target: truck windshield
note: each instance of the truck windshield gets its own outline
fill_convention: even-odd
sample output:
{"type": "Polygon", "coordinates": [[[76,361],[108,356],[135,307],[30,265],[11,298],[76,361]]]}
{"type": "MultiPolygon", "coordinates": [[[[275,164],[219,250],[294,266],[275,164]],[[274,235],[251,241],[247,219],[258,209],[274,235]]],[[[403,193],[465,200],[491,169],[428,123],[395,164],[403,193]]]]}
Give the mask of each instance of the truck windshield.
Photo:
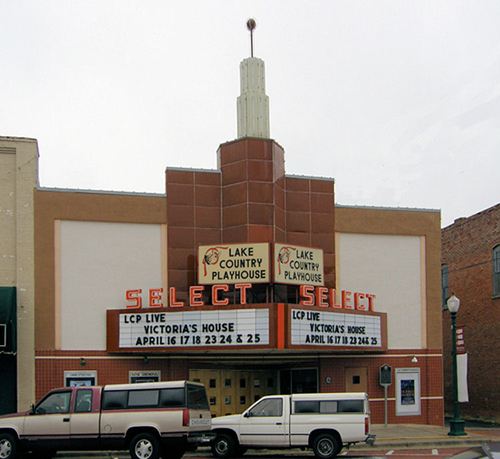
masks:
{"type": "Polygon", "coordinates": [[[200,386],[191,384],[187,384],[187,402],[188,408],[192,409],[203,410],[208,410],[209,408],[206,392],[204,386],[200,386]]]}

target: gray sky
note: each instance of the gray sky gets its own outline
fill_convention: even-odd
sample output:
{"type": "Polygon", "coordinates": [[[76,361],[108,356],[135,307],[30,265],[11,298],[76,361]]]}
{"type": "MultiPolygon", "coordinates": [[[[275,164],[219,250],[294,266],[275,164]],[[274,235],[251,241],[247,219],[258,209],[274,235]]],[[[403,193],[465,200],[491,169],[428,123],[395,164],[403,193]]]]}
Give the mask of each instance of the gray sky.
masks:
{"type": "Polygon", "coordinates": [[[0,135],[38,138],[40,153],[40,185],[47,187],[157,192],[164,193],[164,167],[216,168],[217,145],[236,137],[236,98],[239,93],[239,62],[249,55],[249,36],[244,24],[249,17],[256,17],[255,54],[266,61],[266,91],[270,98],[271,136],[285,148],[286,172],[292,174],[335,177],[338,204],[441,209],[443,227],[456,218],[469,215],[500,202],[500,0],[363,1],[303,0],[138,1],[0,0],[0,135]]]}

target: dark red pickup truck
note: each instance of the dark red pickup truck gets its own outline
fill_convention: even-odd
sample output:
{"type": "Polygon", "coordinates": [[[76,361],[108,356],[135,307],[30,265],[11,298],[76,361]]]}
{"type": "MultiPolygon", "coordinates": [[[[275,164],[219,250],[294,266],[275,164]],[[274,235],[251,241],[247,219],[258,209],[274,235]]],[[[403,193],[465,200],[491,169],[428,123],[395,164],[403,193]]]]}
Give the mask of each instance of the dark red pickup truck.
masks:
{"type": "Polygon", "coordinates": [[[204,386],[198,383],[183,381],[118,385],[109,385],[101,387],[78,387],[55,389],[42,398],[30,411],[0,417],[0,459],[15,459],[20,452],[35,451],[37,459],[53,457],[58,450],[116,450],[129,449],[132,459],[179,459],[188,449],[194,449],[198,444],[207,443],[214,437],[211,431],[211,417],[204,386]]]}

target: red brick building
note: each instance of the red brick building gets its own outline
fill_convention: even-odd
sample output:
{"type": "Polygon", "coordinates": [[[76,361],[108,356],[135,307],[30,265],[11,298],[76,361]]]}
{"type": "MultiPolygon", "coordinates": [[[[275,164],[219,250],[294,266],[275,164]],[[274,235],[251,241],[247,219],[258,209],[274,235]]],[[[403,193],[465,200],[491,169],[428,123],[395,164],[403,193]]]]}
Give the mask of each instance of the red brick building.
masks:
{"type": "MultiPolygon", "coordinates": [[[[461,411],[464,418],[492,420],[500,421],[500,355],[497,347],[500,328],[500,203],[469,217],[456,219],[454,223],[442,230],[442,271],[443,287],[442,296],[444,304],[447,297],[453,293],[461,300],[460,307],[457,316],[457,327],[464,329],[465,351],[468,355],[468,384],[469,402],[461,403],[461,411]]],[[[450,314],[444,308],[443,313],[443,334],[445,371],[444,375],[446,408],[447,413],[452,413],[451,358],[450,314]]]]}
{"type": "Polygon", "coordinates": [[[252,57],[241,62],[241,94],[238,100],[238,139],[219,146],[217,170],[167,168],[165,194],[152,195],[90,191],[37,189],[35,196],[36,395],[54,386],[77,384],[103,384],[156,379],[188,378],[205,382],[213,414],[220,415],[239,412],[267,393],[365,391],[369,394],[374,422],[384,422],[384,391],[379,382],[379,367],[391,365],[394,377],[388,392],[388,418],[391,423],[443,424],[442,333],[440,302],[440,212],[435,210],[375,208],[335,205],[334,179],[286,175],[283,148],[269,136],[268,99],[264,91],[264,62],[252,57]]]}

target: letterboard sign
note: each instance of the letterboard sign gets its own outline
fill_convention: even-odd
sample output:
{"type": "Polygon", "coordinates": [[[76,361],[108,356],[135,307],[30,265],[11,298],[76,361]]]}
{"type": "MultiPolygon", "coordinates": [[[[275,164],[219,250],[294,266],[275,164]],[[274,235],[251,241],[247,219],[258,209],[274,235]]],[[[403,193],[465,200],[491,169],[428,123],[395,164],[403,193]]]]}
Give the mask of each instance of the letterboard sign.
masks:
{"type": "Polygon", "coordinates": [[[269,309],[237,309],[204,311],[125,313],[119,313],[119,337],[118,344],[119,348],[136,349],[165,348],[178,348],[182,349],[214,347],[228,348],[236,347],[260,346],[269,344],[269,309]]]}
{"type": "Polygon", "coordinates": [[[291,308],[291,344],[299,346],[312,346],[342,348],[383,348],[382,337],[382,328],[381,317],[377,315],[357,314],[298,309],[291,308]]]}
{"type": "Polygon", "coordinates": [[[269,243],[254,243],[252,244],[240,244],[206,245],[198,247],[198,281],[200,285],[226,284],[245,283],[270,283],[269,243]]]}

